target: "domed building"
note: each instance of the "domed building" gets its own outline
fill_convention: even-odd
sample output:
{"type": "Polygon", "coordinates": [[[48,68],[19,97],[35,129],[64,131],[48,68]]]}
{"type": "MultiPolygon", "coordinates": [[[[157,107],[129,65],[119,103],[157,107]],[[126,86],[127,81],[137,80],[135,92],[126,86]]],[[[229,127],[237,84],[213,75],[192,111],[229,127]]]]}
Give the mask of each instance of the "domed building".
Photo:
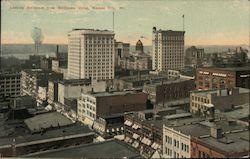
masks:
{"type": "Polygon", "coordinates": [[[139,39],[136,44],[136,52],[143,52],[143,44],[139,39]]]}
{"type": "Polygon", "coordinates": [[[150,57],[151,58],[149,54],[144,53],[143,48],[143,42],[142,44],[141,40],[138,40],[136,44],[135,49],[137,51],[129,53],[129,56],[125,57],[120,60],[120,64],[121,68],[129,70],[141,70],[139,71],[147,70],[151,70],[152,64],[150,57]]]}

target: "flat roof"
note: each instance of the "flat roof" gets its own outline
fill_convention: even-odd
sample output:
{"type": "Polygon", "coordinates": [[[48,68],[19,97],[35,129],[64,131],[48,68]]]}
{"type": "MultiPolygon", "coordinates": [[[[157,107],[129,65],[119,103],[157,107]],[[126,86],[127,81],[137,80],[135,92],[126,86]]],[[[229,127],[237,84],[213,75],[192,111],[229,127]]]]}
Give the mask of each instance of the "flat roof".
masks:
{"type": "MultiPolygon", "coordinates": [[[[194,137],[198,137],[206,135],[210,135],[210,128],[215,127],[215,126],[221,128],[223,132],[229,132],[237,130],[242,130],[246,129],[246,126],[239,124],[235,123],[233,124],[229,124],[230,121],[228,120],[217,120],[213,122],[208,122],[210,121],[202,120],[204,121],[194,122],[185,122],[179,123],[181,122],[176,123],[176,125],[170,125],[169,127],[174,129],[174,130],[182,132],[183,134],[190,135],[194,137]]],[[[167,127],[169,126],[167,125],[166,125],[167,127]]]]}
{"type": "MultiPolygon", "coordinates": [[[[211,94],[216,93],[220,90],[221,92],[220,91],[221,95],[219,96],[228,96],[227,93],[228,89],[229,90],[231,89],[224,88],[222,89],[218,89],[204,90],[197,90],[191,91],[191,93],[195,93],[195,95],[202,96],[202,97],[206,97],[208,95],[206,94],[211,94]]],[[[248,93],[250,92],[250,90],[246,88],[235,87],[232,89],[239,89],[239,94],[248,93]]]]}
{"type": "Polygon", "coordinates": [[[109,92],[95,92],[88,94],[95,97],[110,96],[127,95],[136,94],[146,94],[142,92],[137,93],[139,92],[129,91],[111,91],[109,92]]]}
{"type": "Polygon", "coordinates": [[[81,85],[82,84],[91,84],[91,80],[89,79],[65,79],[60,81],[59,82],[59,83],[64,84],[81,85]]]}
{"type": "Polygon", "coordinates": [[[208,69],[217,70],[232,71],[250,71],[250,67],[244,66],[246,67],[202,67],[198,69],[208,69]]]}
{"type": "Polygon", "coordinates": [[[55,150],[49,150],[44,152],[40,152],[32,154],[26,155],[24,157],[55,158],[73,158],[71,157],[77,158],[81,157],[82,158],[121,158],[125,157],[132,158],[137,158],[135,157],[141,158],[140,154],[132,147],[125,143],[114,139],[110,139],[105,141],[83,145],[68,148],[64,148],[55,150]]]}
{"type": "Polygon", "coordinates": [[[66,117],[61,114],[57,112],[51,112],[49,113],[41,114],[24,120],[24,122],[27,126],[31,132],[37,132],[51,127],[55,127],[64,126],[72,124],[72,121],[66,117]]]}
{"type": "Polygon", "coordinates": [[[247,104],[239,105],[240,106],[235,106],[235,109],[231,110],[232,111],[223,112],[219,112],[218,115],[222,115],[227,117],[235,119],[239,119],[243,118],[248,117],[250,113],[249,108],[250,108],[250,104],[248,102],[247,104]]]}
{"type": "Polygon", "coordinates": [[[222,137],[224,138],[216,139],[212,137],[211,136],[200,139],[201,140],[206,143],[214,147],[216,147],[229,153],[242,152],[242,151],[249,152],[250,147],[249,146],[249,141],[250,143],[249,136],[249,130],[245,130],[245,131],[236,132],[232,132],[224,135],[226,136],[222,137]]]}
{"type": "MultiPolygon", "coordinates": [[[[15,137],[15,142],[17,147],[19,143],[20,144],[25,144],[23,143],[29,144],[29,142],[39,142],[43,140],[51,139],[52,141],[55,140],[57,139],[55,138],[70,136],[78,135],[82,134],[83,135],[94,134],[94,132],[93,132],[86,126],[78,124],[74,124],[69,126],[51,130],[45,131],[42,135],[41,133],[35,134],[30,134],[22,136],[15,137]]],[[[13,142],[13,137],[9,137],[5,138],[0,138],[0,147],[3,146],[11,146],[11,145],[13,142]]]]}
{"type": "Polygon", "coordinates": [[[210,134],[210,130],[209,128],[198,123],[194,123],[196,124],[191,124],[178,126],[174,127],[174,130],[179,131],[184,134],[186,135],[190,135],[194,137],[200,137],[198,136],[208,135],[210,134]]]}
{"type": "Polygon", "coordinates": [[[186,81],[192,81],[189,79],[179,79],[175,80],[166,80],[168,81],[164,80],[163,81],[163,85],[161,81],[156,83],[144,85],[147,87],[147,86],[150,87],[154,87],[168,84],[178,83],[186,81]]]}
{"type": "Polygon", "coordinates": [[[168,115],[163,118],[170,120],[171,119],[175,119],[187,117],[191,117],[193,115],[190,113],[181,113],[179,114],[168,115]]]}
{"type": "Polygon", "coordinates": [[[2,73],[1,71],[0,76],[1,77],[16,77],[17,76],[18,77],[22,75],[19,73],[8,73],[6,72],[2,73]]]}

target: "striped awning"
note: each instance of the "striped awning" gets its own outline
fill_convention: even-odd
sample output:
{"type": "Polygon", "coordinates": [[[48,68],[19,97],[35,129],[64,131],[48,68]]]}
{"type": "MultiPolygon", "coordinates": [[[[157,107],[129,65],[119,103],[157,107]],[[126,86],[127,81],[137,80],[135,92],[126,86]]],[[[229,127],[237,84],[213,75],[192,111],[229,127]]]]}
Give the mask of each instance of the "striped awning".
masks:
{"type": "Polygon", "coordinates": [[[139,135],[135,133],[134,132],[133,137],[134,139],[138,139],[139,137],[139,135]]]}
{"type": "Polygon", "coordinates": [[[125,125],[130,126],[133,124],[131,121],[127,120],[124,122],[125,125]]]}

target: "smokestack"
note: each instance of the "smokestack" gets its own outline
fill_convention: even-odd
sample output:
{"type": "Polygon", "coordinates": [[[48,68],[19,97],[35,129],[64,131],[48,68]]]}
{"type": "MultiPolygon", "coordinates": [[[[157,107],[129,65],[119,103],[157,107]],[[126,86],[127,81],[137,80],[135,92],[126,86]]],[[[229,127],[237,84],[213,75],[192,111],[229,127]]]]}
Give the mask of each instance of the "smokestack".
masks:
{"type": "Polygon", "coordinates": [[[56,45],[56,58],[59,59],[59,45],[56,45]]]}

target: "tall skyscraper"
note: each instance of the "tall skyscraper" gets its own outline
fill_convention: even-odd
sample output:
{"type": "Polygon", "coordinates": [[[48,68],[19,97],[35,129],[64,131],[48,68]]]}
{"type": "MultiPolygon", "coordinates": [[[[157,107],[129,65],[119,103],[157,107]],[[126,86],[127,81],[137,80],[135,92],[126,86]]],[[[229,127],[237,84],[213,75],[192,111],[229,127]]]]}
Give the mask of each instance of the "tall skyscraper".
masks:
{"type": "Polygon", "coordinates": [[[169,69],[182,69],[184,66],[184,36],[185,32],[183,31],[162,30],[156,30],[156,27],[153,27],[153,34],[152,41],[153,55],[152,53],[153,59],[152,63],[153,69],[153,70],[158,71],[166,71],[169,69]]]}
{"type": "Polygon", "coordinates": [[[114,37],[115,35],[113,31],[104,30],[84,29],[73,29],[68,35],[69,44],[68,45],[68,77],[71,79],[80,79],[84,78],[99,79],[114,79],[114,56],[115,48],[114,37]]]}

